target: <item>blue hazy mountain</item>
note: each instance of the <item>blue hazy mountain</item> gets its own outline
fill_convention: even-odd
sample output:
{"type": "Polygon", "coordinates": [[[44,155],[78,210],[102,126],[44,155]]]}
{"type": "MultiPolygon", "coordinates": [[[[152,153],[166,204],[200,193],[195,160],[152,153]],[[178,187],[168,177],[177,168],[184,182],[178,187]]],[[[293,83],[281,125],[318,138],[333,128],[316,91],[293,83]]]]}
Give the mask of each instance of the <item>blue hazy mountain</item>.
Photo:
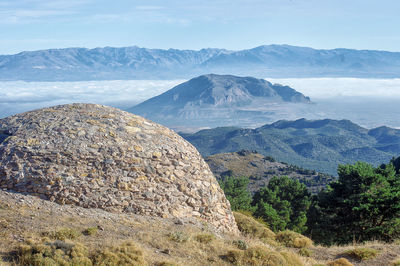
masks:
{"type": "Polygon", "coordinates": [[[256,151],[264,155],[273,157],[281,161],[330,174],[335,175],[338,164],[353,163],[357,161],[365,161],[377,165],[387,162],[393,157],[398,157],[400,153],[400,130],[387,127],[382,127],[371,129],[364,128],[348,120],[334,120],[330,119],[316,120],[299,119],[294,121],[283,120],[254,129],[249,129],[234,127],[225,127],[203,130],[193,134],[181,133],[183,137],[194,145],[204,157],[214,154],[238,151],[244,149],[256,151]]]}
{"type": "Polygon", "coordinates": [[[323,50],[285,45],[266,45],[251,49],[236,51],[230,51],[222,49],[183,50],[169,49],[168,50],[133,47],[115,48],[110,47],[90,49],[80,48],[54,49],[19,53],[14,55],[0,55],[0,80],[62,81],[73,80],[141,79],[166,79],[187,78],[208,73],[231,74],[243,76],[274,77],[394,77],[400,77],[400,52],[342,49],[323,50]]]}
{"type": "Polygon", "coordinates": [[[288,103],[301,103],[306,104],[311,103],[310,98],[288,86],[277,84],[273,84],[263,79],[259,79],[251,77],[241,77],[230,75],[223,75],[210,74],[197,77],[178,85],[162,94],[147,100],[127,110],[128,111],[145,117],[157,122],[169,125],[173,125],[175,121],[179,121],[186,120],[192,123],[195,121],[200,124],[204,121],[208,122],[213,119],[217,120],[236,119],[252,117],[257,111],[262,115],[264,110],[271,110],[271,106],[284,105],[288,103]]]}

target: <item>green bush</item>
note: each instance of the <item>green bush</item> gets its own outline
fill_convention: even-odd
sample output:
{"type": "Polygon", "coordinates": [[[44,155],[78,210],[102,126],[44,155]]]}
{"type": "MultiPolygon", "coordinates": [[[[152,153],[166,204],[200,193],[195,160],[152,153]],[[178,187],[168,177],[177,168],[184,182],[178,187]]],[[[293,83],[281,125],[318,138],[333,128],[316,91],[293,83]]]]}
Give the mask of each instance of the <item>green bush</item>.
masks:
{"type": "Polygon", "coordinates": [[[351,165],[340,165],[338,169],[339,179],[331,183],[325,191],[320,192],[318,196],[315,200],[308,216],[309,226],[309,231],[315,241],[328,245],[335,244],[346,244],[351,243],[355,240],[362,243],[366,241],[373,240],[392,241],[399,237],[400,233],[400,177],[398,176],[392,164],[376,168],[369,164],[361,162],[351,165]]]}
{"type": "Polygon", "coordinates": [[[189,237],[189,236],[182,232],[172,232],[168,234],[169,239],[173,241],[178,243],[182,243],[188,241],[189,237]]]}
{"type": "Polygon", "coordinates": [[[96,227],[90,227],[86,229],[82,232],[84,235],[91,236],[89,235],[94,235],[98,232],[98,228],[96,227]]]}
{"type": "Polygon", "coordinates": [[[300,248],[304,248],[312,246],[312,240],[302,235],[292,231],[286,230],[287,231],[280,232],[276,234],[276,238],[274,239],[280,243],[281,243],[287,247],[300,248]]]}
{"type": "Polygon", "coordinates": [[[254,215],[263,219],[274,232],[280,231],[288,229],[301,233],[306,232],[307,213],[311,203],[310,194],[307,189],[306,186],[295,179],[291,179],[286,176],[282,176],[280,177],[273,177],[269,182],[267,186],[262,188],[254,194],[252,204],[255,208],[254,215]]]}
{"type": "Polygon", "coordinates": [[[343,253],[349,256],[358,260],[367,260],[375,258],[379,253],[377,250],[370,248],[354,248],[356,249],[345,251],[347,252],[343,253]]]}
{"type": "Polygon", "coordinates": [[[215,239],[215,236],[211,234],[205,233],[203,234],[199,234],[194,237],[196,241],[200,242],[201,243],[207,244],[211,242],[215,239]]]}

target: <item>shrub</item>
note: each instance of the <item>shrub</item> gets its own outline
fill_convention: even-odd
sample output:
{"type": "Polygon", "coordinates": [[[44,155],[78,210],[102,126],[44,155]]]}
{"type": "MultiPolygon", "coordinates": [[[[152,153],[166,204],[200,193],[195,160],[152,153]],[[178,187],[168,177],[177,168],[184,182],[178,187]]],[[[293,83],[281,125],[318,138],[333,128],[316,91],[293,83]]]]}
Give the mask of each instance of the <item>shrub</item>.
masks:
{"type": "Polygon", "coordinates": [[[243,263],[245,265],[286,265],[286,261],[284,257],[279,253],[274,251],[269,250],[267,247],[263,246],[255,246],[248,249],[244,252],[243,263]]]}
{"type": "Polygon", "coordinates": [[[90,227],[86,229],[82,232],[84,235],[90,236],[91,235],[95,235],[97,233],[98,229],[97,227],[90,227]]]}
{"type": "Polygon", "coordinates": [[[275,232],[287,229],[302,233],[307,229],[306,225],[307,219],[306,215],[311,203],[310,194],[305,185],[300,183],[297,179],[292,179],[286,176],[282,176],[278,177],[273,177],[269,182],[267,186],[262,188],[254,194],[252,204],[255,208],[254,215],[263,219],[269,226],[269,228],[275,232]]]}
{"type": "Polygon", "coordinates": [[[108,249],[98,252],[94,257],[93,262],[94,260],[94,265],[133,265],[131,266],[147,265],[144,259],[143,251],[139,248],[131,241],[127,241],[120,245],[120,246],[108,248],[108,249]]]}
{"type": "Polygon", "coordinates": [[[92,265],[91,261],[88,257],[88,251],[86,247],[79,244],[68,243],[58,240],[54,242],[40,243],[36,243],[28,242],[24,245],[20,245],[17,250],[17,257],[16,259],[19,265],[81,265],[86,266],[92,265]]]}
{"type": "Polygon", "coordinates": [[[346,251],[345,254],[353,258],[360,260],[366,260],[374,258],[378,255],[379,252],[377,250],[370,248],[354,248],[356,249],[346,251]]]}
{"type": "Polygon", "coordinates": [[[354,266],[353,264],[349,262],[346,258],[340,258],[338,259],[337,259],[333,261],[327,263],[327,266],[354,266]]]}
{"type": "Polygon", "coordinates": [[[199,234],[195,236],[195,240],[201,243],[203,243],[207,244],[211,242],[215,239],[215,236],[214,235],[205,233],[206,234],[199,234]]]}
{"type": "Polygon", "coordinates": [[[331,182],[327,189],[320,192],[309,212],[308,220],[311,234],[314,240],[326,245],[351,243],[355,240],[360,243],[371,240],[392,241],[396,239],[400,234],[400,185],[399,178],[392,164],[376,168],[368,163],[357,162],[353,165],[341,165],[337,168],[339,177],[337,181],[331,182]]]}
{"type": "Polygon", "coordinates": [[[238,265],[279,265],[296,266],[303,265],[303,263],[299,257],[295,254],[291,252],[279,252],[273,251],[264,246],[255,246],[249,248],[245,251],[239,250],[233,250],[229,251],[225,257],[227,261],[233,264],[238,265]]]}
{"type": "MultiPolygon", "coordinates": [[[[400,260],[397,260],[391,263],[393,264],[391,265],[396,266],[400,266],[400,260]]],[[[399,156],[399,158],[400,158],[400,157],[399,156]]]]}
{"type": "Polygon", "coordinates": [[[81,234],[81,233],[73,229],[69,228],[63,228],[57,231],[45,232],[41,235],[48,237],[49,237],[52,239],[61,240],[63,241],[67,239],[73,240],[80,236],[81,234]]]}
{"type": "Polygon", "coordinates": [[[245,241],[241,240],[234,240],[233,243],[235,245],[240,249],[242,250],[246,250],[248,248],[248,244],[245,241]]]}
{"type": "Polygon", "coordinates": [[[303,265],[303,262],[298,255],[292,252],[288,251],[283,251],[279,253],[284,257],[286,261],[284,265],[289,266],[298,266],[303,265]]]}
{"type": "Polygon", "coordinates": [[[285,231],[281,232],[280,232],[276,234],[276,241],[277,241],[283,244],[287,247],[302,248],[304,248],[312,246],[312,240],[302,235],[292,231],[288,230],[285,231]]]}
{"type": "Polygon", "coordinates": [[[304,247],[302,248],[298,251],[298,254],[305,257],[311,257],[313,253],[310,249],[304,247]]]}
{"type": "Polygon", "coordinates": [[[252,217],[238,212],[234,212],[234,216],[239,229],[244,235],[250,236],[255,238],[266,239],[275,239],[275,233],[273,232],[267,227],[263,224],[259,222],[252,217]]]}
{"type": "Polygon", "coordinates": [[[172,232],[168,234],[169,239],[175,242],[182,243],[188,241],[189,237],[189,236],[182,232],[172,232]]]}
{"type": "Polygon", "coordinates": [[[226,197],[230,201],[231,209],[235,211],[240,210],[251,210],[251,204],[252,198],[248,188],[249,179],[244,177],[238,178],[233,177],[229,176],[223,176],[219,183],[221,187],[224,192],[226,197]]]}

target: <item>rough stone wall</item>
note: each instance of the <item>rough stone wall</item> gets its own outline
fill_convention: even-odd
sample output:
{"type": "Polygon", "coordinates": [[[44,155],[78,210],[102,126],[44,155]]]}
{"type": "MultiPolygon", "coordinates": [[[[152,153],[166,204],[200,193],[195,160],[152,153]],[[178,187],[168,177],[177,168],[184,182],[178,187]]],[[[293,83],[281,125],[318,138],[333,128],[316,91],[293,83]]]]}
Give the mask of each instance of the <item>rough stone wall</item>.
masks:
{"type": "Polygon", "coordinates": [[[194,147],[171,130],[138,116],[114,108],[90,104],[72,104],[38,110],[0,119],[0,132],[2,136],[0,147],[0,187],[6,189],[35,195],[62,204],[72,204],[89,208],[100,208],[114,212],[131,212],[140,214],[165,217],[194,218],[210,223],[221,231],[237,233],[237,229],[229,204],[208,166],[194,147]]]}

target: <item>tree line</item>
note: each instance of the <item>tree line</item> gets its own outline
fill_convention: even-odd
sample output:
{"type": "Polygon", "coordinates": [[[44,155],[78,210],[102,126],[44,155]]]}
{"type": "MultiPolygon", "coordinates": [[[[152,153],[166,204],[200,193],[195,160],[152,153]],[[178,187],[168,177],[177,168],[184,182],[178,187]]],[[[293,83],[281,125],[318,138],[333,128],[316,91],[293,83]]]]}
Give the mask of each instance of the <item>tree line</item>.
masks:
{"type": "Polygon", "coordinates": [[[338,179],[332,182],[324,189],[316,195],[311,195],[304,184],[300,183],[297,179],[292,179],[285,176],[272,178],[266,186],[261,188],[252,196],[247,188],[249,182],[248,178],[237,178],[225,175],[220,181],[220,185],[231,204],[232,210],[249,212],[254,216],[261,219],[268,224],[271,230],[275,231],[292,230],[306,235],[312,238],[315,242],[327,245],[338,244],[345,244],[353,242],[362,242],[372,240],[393,241],[400,237],[400,157],[386,164],[376,167],[364,162],[358,162],[354,164],[338,165],[338,179]]]}

